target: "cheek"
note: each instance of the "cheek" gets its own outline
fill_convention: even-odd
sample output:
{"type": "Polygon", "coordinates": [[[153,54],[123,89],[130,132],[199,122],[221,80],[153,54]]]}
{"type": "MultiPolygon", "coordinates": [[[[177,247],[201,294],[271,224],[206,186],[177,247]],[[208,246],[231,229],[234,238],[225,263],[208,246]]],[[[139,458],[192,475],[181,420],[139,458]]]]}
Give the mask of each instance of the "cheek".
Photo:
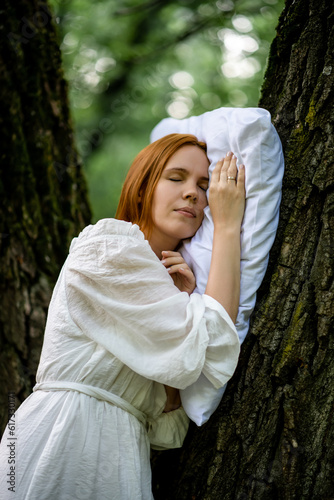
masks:
{"type": "Polygon", "coordinates": [[[202,211],[199,224],[198,223],[198,227],[200,226],[203,220],[204,216],[204,210],[205,208],[208,204],[207,198],[205,194],[204,195],[202,199],[201,197],[200,204],[201,205],[199,205],[202,211]]]}
{"type": "Polygon", "coordinates": [[[194,233],[192,235],[193,237],[196,232],[197,232],[201,225],[203,221],[204,216],[204,212],[201,217],[197,217],[196,222],[196,226],[194,228],[194,233]]]}
{"type": "Polygon", "coordinates": [[[164,186],[160,182],[157,186],[154,192],[151,207],[151,214],[152,220],[157,224],[161,218],[165,215],[166,205],[168,202],[168,194],[164,186]]]}
{"type": "Polygon", "coordinates": [[[200,224],[199,225],[203,222],[204,216],[204,212],[202,212],[202,214],[200,218],[200,224]]]}
{"type": "Polygon", "coordinates": [[[151,206],[149,210],[150,211],[150,215],[153,221],[155,220],[156,206],[156,199],[155,192],[152,200],[151,205],[151,206]]]}
{"type": "Polygon", "coordinates": [[[207,196],[206,193],[203,192],[203,197],[201,197],[200,204],[202,205],[200,205],[203,210],[204,210],[204,209],[208,204],[207,196]]]}

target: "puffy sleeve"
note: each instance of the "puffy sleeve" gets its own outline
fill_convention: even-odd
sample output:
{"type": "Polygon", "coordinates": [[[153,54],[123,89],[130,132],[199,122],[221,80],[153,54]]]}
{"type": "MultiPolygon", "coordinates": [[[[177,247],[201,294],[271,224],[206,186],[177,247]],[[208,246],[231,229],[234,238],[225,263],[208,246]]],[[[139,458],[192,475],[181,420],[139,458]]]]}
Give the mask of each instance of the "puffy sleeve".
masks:
{"type": "Polygon", "coordinates": [[[240,345],[234,324],[222,306],[211,297],[198,294],[189,295],[177,289],[167,271],[153,252],[139,229],[136,234],[111,234],[79,241],[72,247],[65,265],[65,287],[69,313],[80,334],[98,343],[138,374],[154,381],[182,389],[196,381],[202,372],[216,388],[223,386],[233,375],[238,360],[240,345]]]}

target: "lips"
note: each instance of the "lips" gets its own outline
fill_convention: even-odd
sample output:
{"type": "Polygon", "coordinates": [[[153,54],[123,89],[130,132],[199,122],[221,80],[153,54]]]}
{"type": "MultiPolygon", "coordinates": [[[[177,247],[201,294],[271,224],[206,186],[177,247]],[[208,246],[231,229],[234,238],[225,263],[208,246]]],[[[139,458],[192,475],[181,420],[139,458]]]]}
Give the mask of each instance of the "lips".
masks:
{"type": "Polygon", "coordinates": [[[196,214],[195,210],[189,207],[181,207],[181,208],[174,210],[184,216],[192,218],[196,218],[196,214]]]}

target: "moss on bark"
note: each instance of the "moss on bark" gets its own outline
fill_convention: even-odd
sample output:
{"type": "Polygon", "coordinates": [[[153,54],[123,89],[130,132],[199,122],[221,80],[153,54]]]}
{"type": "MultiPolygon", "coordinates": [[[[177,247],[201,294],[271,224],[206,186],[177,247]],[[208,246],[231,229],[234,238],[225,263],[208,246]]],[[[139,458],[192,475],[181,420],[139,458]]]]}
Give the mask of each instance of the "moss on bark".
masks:
{"type": "Polygon", "coordinates": [[[69,242],[90,220],[90,212],[85,181],[75,148],[67,98],[67,86],[63,76],[56,27],[46,2],[34,0],[19,0],[15,2],[6,1],[1,5],[0,77],[1,170],[0,199],[0,340],[1,344],[0,365],[0,427],[4,426],[7,416],[7,395],[9,391],[15,392],[18,403],[30,394],[36,371],[42,342],[47,310],[52,290],[60,268],[67,254],[69,242]]]}

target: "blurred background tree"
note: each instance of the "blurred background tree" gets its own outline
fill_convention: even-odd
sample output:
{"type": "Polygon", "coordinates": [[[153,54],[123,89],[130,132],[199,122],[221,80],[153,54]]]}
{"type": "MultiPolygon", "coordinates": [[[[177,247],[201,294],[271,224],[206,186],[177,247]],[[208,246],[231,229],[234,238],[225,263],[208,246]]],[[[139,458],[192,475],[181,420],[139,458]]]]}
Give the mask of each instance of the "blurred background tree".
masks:
{"type": "Polygon", "coordinates": [[[191,115],[197,115],[221,106],[257,106],[270,45],[274,35],[278,17],[283,8],[283,0],[221,0],[215,1],[189,0],[173,1],[151,0],[141,2],[137,0],[118,1],[114,0],[50,0],[59,27],[65,72],[70,85],[70,102],[75,124],[77,145],[83,161],[88,181],[94,221],[104,217],[114,217],[122,184],[129,166],[137,153],[148,144],[151,130],[163,117],[170,116],[181,119],[191,115]]]}

